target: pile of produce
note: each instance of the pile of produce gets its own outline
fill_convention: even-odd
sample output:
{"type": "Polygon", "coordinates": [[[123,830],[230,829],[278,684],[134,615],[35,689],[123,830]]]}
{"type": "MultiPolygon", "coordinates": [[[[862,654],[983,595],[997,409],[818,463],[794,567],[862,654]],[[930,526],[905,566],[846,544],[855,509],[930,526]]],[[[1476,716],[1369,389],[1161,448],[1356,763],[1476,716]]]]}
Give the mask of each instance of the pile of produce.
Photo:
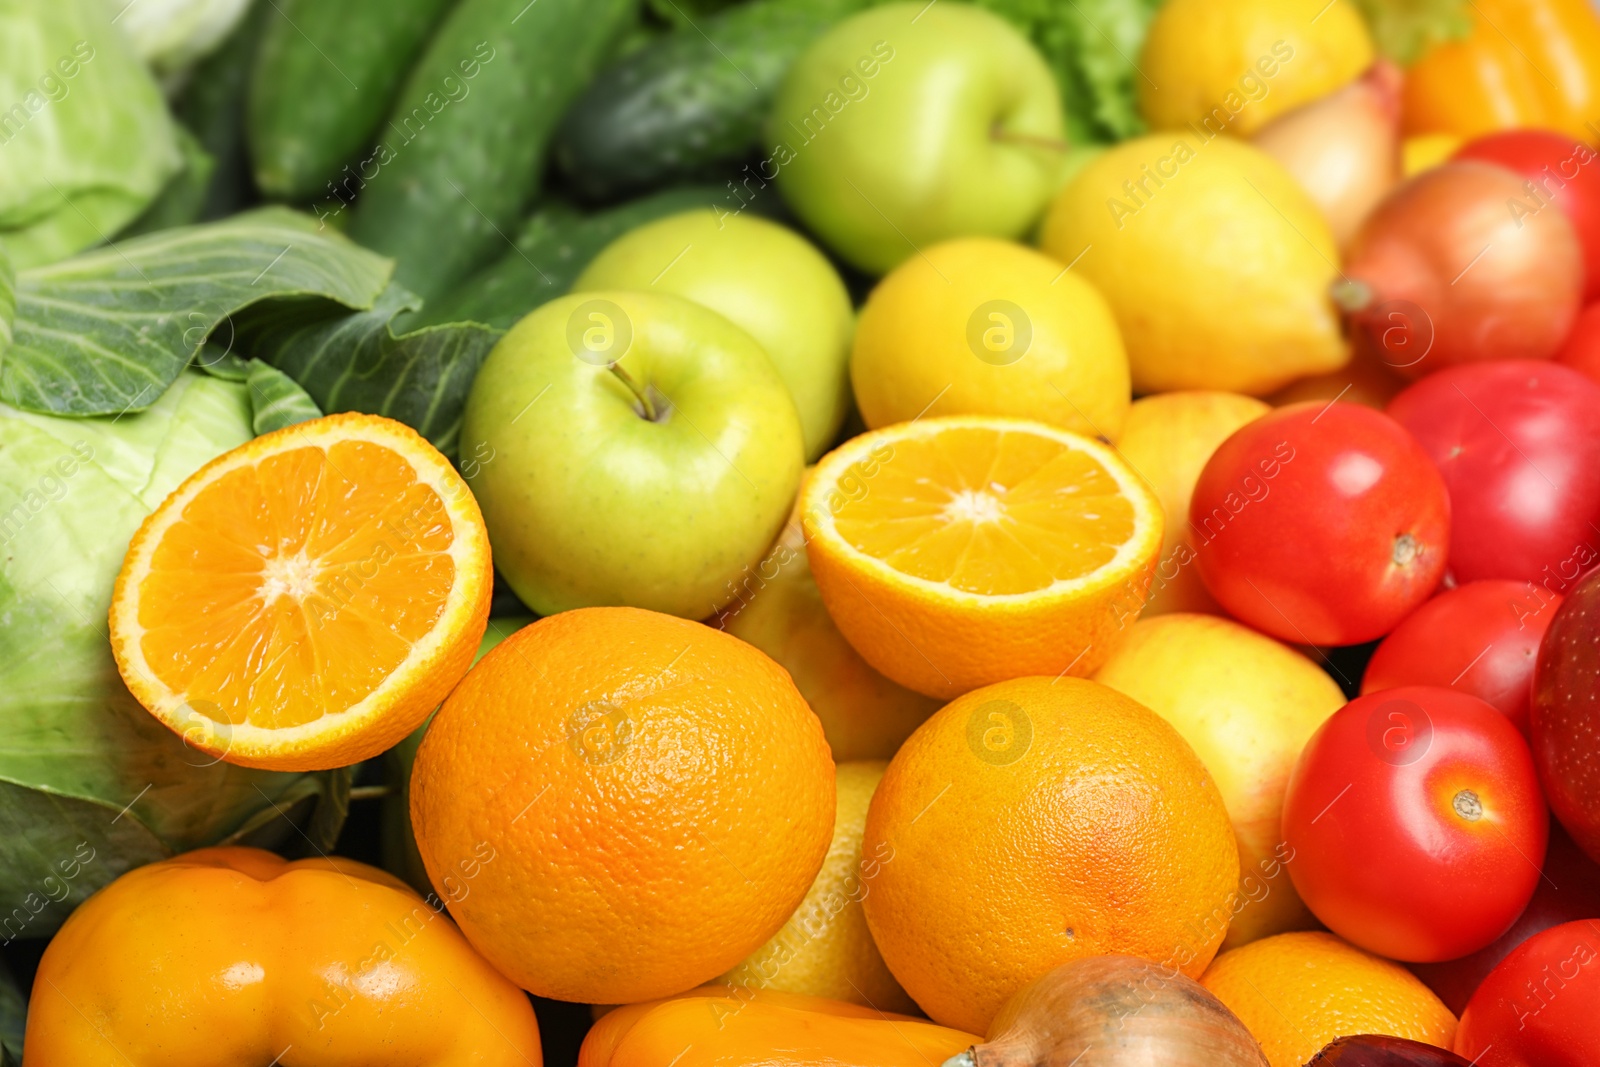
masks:
{"type": "Polygon", "coordinates": [[[0,0],[0,1067],[735,1067],[1600,1067],[1600,13],[1575,0],[0,0]]]}

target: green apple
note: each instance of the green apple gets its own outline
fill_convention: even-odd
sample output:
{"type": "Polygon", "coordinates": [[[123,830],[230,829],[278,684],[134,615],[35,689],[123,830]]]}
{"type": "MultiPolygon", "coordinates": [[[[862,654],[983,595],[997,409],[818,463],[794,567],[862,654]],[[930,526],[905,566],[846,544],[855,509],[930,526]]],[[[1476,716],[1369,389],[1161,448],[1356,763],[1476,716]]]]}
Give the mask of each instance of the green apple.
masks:
{"type": "Polygon", "coordinates": [[[998,16],[966,4],[925,4],[920,0],[875,8],[846,19],[813,43],[789,69],[768,122],[769,156],[758,168],[762,177],[772,179],[801,220],[841,257],[864,270],[882,274],[929,244],[960,236],[1023,237],[1060,183],[1066,144],[1059,92],[1048,66],[1029,41],[998,16]]]}
{"type": "Polygon", "coordinates": [[[690,618],[708,617],[732,598],[747,569],[757,564],[786,521],[803,469],[801,426],[792,401],[770,360],[750,335],[709,308],[672,295],[619,291],[574,293],[545,304],[517,323],[489,354],[468,395],[461,437],[462,468],[485,517],[496,567],[527,606],[542,615],[592,605],[631,605],[690,618]]]}
{"type": "Polygon", "coordinates": [[[807,459],[815,458],[835,439],[849,402],[848,355],[854,325],[850,297],[836,270],[814,246],[788,228],[758,217],[706,209],[685,212],[637,227],[602,250],[575,282],[575,290],[626,289],[673,293],[713,309],[747,331],[766,350],[794,400],[801,422],[807,459]]]}

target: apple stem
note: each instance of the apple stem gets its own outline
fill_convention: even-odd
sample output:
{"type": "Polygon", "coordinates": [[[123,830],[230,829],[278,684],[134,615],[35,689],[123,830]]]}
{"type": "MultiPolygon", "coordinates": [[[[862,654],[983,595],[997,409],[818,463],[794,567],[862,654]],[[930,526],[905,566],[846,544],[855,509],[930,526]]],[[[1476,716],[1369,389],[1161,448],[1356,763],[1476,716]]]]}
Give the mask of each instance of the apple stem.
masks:
{"type": "Polygon", "coordinates": [[[1065,140],[1018,133],[996,127],[991,130],[991,140],[1062,152],[1071,150],[1072,145],[1065,140]]]}
{"type": "Polygon", "coordinates": [[[1329,290],[1330,299],[1342,311],[1348,314],[1354,314],[1364,311],[1372,305],[1375,295],[1370,285],[1362,280],[1343,277],[1331,283],[1329,290]]]}
{"type": "Polygon", "coordinates": [[[609,367],[610,371],[627,387],[634,396],[636,401],[636,408],[642,416],[649,421],[654,422],[659,421],[658,412],[646,388],[641,385],[617,363],[612,363],[609,367]]]}

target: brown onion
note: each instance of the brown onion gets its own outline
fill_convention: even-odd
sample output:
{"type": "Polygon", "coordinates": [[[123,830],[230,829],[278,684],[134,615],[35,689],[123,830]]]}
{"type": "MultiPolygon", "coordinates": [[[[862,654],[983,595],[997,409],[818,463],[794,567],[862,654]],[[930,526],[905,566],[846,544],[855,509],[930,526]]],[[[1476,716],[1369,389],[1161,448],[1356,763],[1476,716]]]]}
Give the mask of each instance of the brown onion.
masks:
{"type": "Polygon", "coordinates": [[[1444,367],[1480,361],[1551,358],[1567,336],[1578,310],[1584,279],[1580,247],[1572,225],[1558,208],[1530,208],[1522,176],[1496,165],[1460,160],[1418,174],[1389,195],[1368,218],[1349,247],[1343,280],[1334,283],[1332,297],[1347,315],[1351,330],[1362,332],[1381,358],[1407,377],[1415,378],[1444,367]]]}
{"type": "Polygon", "coordinates": [[[1253,136],[1254,143],[1278,161],[1299,181],[1325,216],[1340,248],[1345,247],[1375,206],[1401,179],[1399,104],[1402,75],[1393,64],[1380,60],[1360,79],[1335,92],[1276,117],[1253,136]]]}
{"type": "Polygon", "coordinates": [[[1011,997],[991,1023],[986,1041],[946,1061],[946,1067],[1268,1067],[1267,1059],[1242,1023],[1208,990],[1175,970],[1136,957],[1114,955],[1083,958],[1055,968],[1011,997]]]}

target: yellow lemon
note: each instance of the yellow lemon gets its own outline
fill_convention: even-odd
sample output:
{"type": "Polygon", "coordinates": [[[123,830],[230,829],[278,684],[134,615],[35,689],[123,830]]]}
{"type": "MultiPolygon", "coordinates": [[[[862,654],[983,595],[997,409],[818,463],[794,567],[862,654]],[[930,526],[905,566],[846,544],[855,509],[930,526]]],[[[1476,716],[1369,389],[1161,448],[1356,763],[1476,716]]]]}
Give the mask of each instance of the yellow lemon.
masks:
{"type": "Polygon", "coordinates": [[[1338,369],[1349,356],[1328,290],[1338,276],[1336,243],[1325,219],[1294,177],[1261,150],[1223,135],[1206,139],[1189,132],[1167,132],[1121,143],[1089,163],[1056,199],[1043,227],[1042,247],[1094,284],[1112,305],[1127,351],[1136,393],[1210,388],[1262,396],[1302,376],[1338,369]]]}
{"type": "Polygon", "coordinates": [[[1398,964],[1364,952],[1326,932],[1299,932],[1270,937],[1217,956],[1200,981],[1241,1020],[1260,1044],[1272,1067],[1300,1067],[1334,1039],[1361,1034],[1390,1035],[1450,1049],[1458,1023],[1447,1007],[1420,980],[1398,964]]]}
{"type": "Polygon", "coordinates": [[[1238,394],[1212,391],[1186,391],[1144,397],[1131,406],[1118,447],[1123,458],[1154,490],[1167,517],[1161,557],[1143,613],[1144,617],[1176,611],[1223,612],[1205,589],[1194,566],[1194,548],[1188,532],[1187,516],[1193,491],[1204,465],[1219,445],[1238,428],[1272,410],[1267,403],[1238,394]]]}
{"type": "Polygon", "coordinates": [[[1116,440],[1130,401],[1129,365],[1116,322],[1104,298],[1078,274],[1033,249],[988,237],[947,241],[905,261],[878,284],[861,311],[852,350],[851,375],[857,403],[867,427],[874,429],[926,415],[999,415],[1028,418],[1083,434],[1116,440]]]}
{"type": "Polygon", "coordinates": [[[1275,116],[1323,96],[1355,79],[1375,60],[1375,49],[1368,28],[1353,4],[1321,0],[1168,0],[1151,23],[1141,58],[1141,110],[1152,128],[1175,128],[1193,124],[1210,132],[1246,136],[1275,116]]]}
{"type": "Polygon", "coordinates": [[[870,935],[862,903],[883,863],[893,856],[885,844],[869,856],[863,853],[863,831],[870,801],[887,767],[886,760],[840,763],[836,770],[837,799],[834,834],[825,861],[807,895],[782,929],[769,941],[723,978],[730,985],[817,996],[869,1006],[883,1011],[911,1013],[917,1008],[889,971],[870,935]]]}
{"type": "Polygon", "coordinates": [[[1138,621],[1094,678],[1157,712],[1180,733],[1199,756],[1219,788],[1235,832],[1240,854],[1240,884],[1223,949],[1231,948],[1272,934],[1315,926],[1315,921],[1294,890],[1287,869],[1294,856],[1280,834],[1281,809],[1289,772],[1309,737],[1346,700],[1334,681],[1302,653],[1223,617],[1179,613],[1138,621]]]}

